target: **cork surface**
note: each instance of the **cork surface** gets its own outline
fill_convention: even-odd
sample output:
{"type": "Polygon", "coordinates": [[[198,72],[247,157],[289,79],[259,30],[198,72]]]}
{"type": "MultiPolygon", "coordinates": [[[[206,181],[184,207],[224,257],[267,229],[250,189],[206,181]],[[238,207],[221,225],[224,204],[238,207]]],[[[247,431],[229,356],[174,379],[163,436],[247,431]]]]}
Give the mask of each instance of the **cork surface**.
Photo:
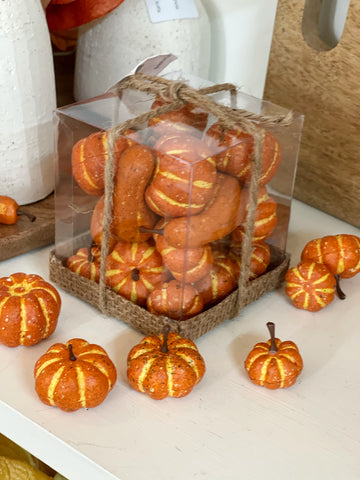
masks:
{"type": "Polygon", "coordinates": [[[305,0],[279,0],[264,96],[267,100],[305,115],[305,120],[295,187],[295,197],[300,200],[356,226],[360,228],[360,138],[359,134],[360,90],[360,58],[359,54],[360,32],[358,21],[360,14],[360,2],[352,1],[350,4],[343,34],[337,46],[332,49],[325,46],[317,36],[316,24],[313,20],[321,0],[315,0],[311,3],[307,2],[304,16],[305,0]]]}
{"type": "Polygon", "coordinates": [[[38,202],[21,207],[22,211],[30,213],[36,216],[36,221],[30,222],[25,216],[21,216],[16,224],[12,225],[6,225],[0,224],[0,261],[8,259],[32,250],[39,247],[47,245],[54,242],[55,231],[54,210],[54,195],[53,194],[38,202]]]}

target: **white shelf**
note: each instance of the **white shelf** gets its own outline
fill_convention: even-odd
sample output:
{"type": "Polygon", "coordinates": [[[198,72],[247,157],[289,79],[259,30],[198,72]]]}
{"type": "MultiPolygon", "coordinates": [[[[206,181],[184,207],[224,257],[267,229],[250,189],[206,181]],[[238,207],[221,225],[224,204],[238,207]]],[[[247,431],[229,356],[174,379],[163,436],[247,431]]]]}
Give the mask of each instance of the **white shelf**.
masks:
{"type": "MultiPolygon", "coordinates": [[[[189,396],[179,399],[154,400],[131,389],[126,380],[126,358],[129,351],[143,336],[120,321],[106,317],[87,304],[59,289],[63,303],[58,326],[53,336],[33,347],[8,348],[0,344],[0,431],[71,480],[141,480],[145,478],[163,480],[187,480],[203,478],[207,480],[257,480],[265,477],[269,480],[337,479],[356,480],[360,477],[359,449],[360,435],[358,352],[360,333],[359,276],[342,282],[348,298],[343,302],[336,298],[331,305],[314,314],[296,309],[291,305],[282,288],[266,295],[242,311],[237,319],[229,320],[196,341],[208,367],[205,377],[189,396]],[[53,343],[66,341],[76,336],[104,346],[119,371],[117,384],[104,403],[93,409],[67,413],[41,403],[34,390],[33,367],[38,357],[53,343]],[[275,321],[278,338],[293,340],[299,346],[304,362],[304,369],[296,384],[289,389],[274,391],[252,385],[242,365],[253,344],[268,339],[266,321],[275,321]]],[[[292,254],[292,265],[297,263],[301,250],[308,240],[328,234],[347,233],[359,235],[360,230],[294,200],[287,250],[292,254]]],[[[2,262],[1,277],[20,271],[39,274],[48,280],[48,247],[2,262]]]]}

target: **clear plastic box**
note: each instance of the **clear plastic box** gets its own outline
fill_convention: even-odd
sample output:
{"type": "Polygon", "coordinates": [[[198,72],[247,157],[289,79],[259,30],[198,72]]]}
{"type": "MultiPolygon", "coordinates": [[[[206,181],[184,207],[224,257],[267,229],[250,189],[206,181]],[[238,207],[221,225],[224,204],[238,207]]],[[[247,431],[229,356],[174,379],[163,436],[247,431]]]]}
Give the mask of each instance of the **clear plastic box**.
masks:
{"type": "Polygon", "coordinates": [[[227,90],[207,95],[215,102],[247,116],[252,112],[257,115],[252,123],[261,134],[262,150],[262,165],[256,182],[251,183],[254,166],[255,137],[238,127],[224,128],[223,123],[205,108],[191,103],[144,121],[142,115],[168,103],[155,93],[147,93],[134,89],[122,90],[120,96],[115,89],[102,96],[57,109],[55,113],[57,160],[57,174],[55,196],[55,250],[51,253],[50,270],[52,280],[76,295],[147,334],[161,331],[164,322],[191,338],[196,338],[226,319],[237,315],[241,308],[281,283],[288,264],[286,245],[289,218],[303,117],[293,113],[285,126],[282,120],[289,117],[288,111],[264,101],[239,93],[230,95],[227,90]],[[111,134],[114,139],[113,174],[105,181],[106,165],[109,161],[111,134]],[[132,118],[132,126],[114,137],[113,129],[132,118]],[[104,223],[104,201],[111,216],[104,223]],[[248,209],[253,210],[251,223],[247,215],[248,209]]]}

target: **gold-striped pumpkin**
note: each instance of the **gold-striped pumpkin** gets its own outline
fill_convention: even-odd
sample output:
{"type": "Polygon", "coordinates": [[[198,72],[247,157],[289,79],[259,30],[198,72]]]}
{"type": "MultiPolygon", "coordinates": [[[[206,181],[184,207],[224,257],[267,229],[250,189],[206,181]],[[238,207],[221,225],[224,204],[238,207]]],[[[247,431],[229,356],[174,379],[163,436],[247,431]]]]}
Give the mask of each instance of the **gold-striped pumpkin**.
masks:
{"type": "Polygon", "coordinates": [[[99,247],[92,247],[89,254],[89,249],[85,247],[79,249],[76,253],[67,259],[66,265],[70,270],[79,275],[87,278],[98,283],[100,276],[100,261],[101,251],[99,247]]]}
{"type": "Polygon", "coordinates": [[[168,396],[178,398],[188,395],[204,376],[206,368],[205,363],[196,346],[190,339],[185,338],[174,332],[169,332],[169,328],[165,327],[164,332],[159,335],[153,335],[147,336],[130,350],[127,360],[127,375],[130,385],[136,390],[146,394],[152,398],[157,400],[162,399],[168,396]]]}
{"type": "Polygon", "coordinates": [[[336,280],[334,276],[326,266],[322,264],[314,262],[301,262],[296,266],[288,270],[285,277],[286,283],[286,293],[296,308],[307,310],[313,312],[319,311],[334,300],[336,288],[336,280]]]}
{"type": "Polygon", "coordinates": [[[81,408],[92,408],[102,403],[114,386],[117,378],[117,374],[115,366],[103,348],[95,344],[91,344],[85,340],[76,338],[64,343],[57,343],[50,347],[37,361],[34,368],[35,388],[40,400],[47,405],[57,407],[65,411],[75,411],[81,408]]]}
{"type": "Polygon", "coordinates": [[[190,214],[200,213],[206,206],[213,196],[216,177],[216,169],[215,160],[211,155],[211,151],[205,144],[195,137],[183,135],[169,135],[160,138],[154,148],[157,153],[157,163],[153,178],[145,193],[145,198],[148,205],[155,213],[164,217],[178,217],[190,214]]]}
{"type": "Polygon", "coordinates": [[[266,342],[257,343],[250,352],[245,361],[245,367],[252,382],[258,385],[263,386],[269,389],[286,388],[294,384],[303,367],[303,361],[296,344],[291,341],[283,341],[275,337],[274,332],[275,325],[269,321],[267,325],[271,334],[271,338],[266,342]]]}
{"type": "Polygon", "coordinates": [[[120,295],[136,304],[144,306],[147,298],[157,285],[165,278],[166,270],[163,264],[162,257],[153,244],[149,242],[136,242],[130,243],[122,241],[117,243],[107,258],[106,267],[106,283],[111,287],[120,295]]]}
{"type": "Polygon", "coordinates": [[[39,275],[22,273],[15,273],[7,277],[0,278],[0,342],[9,347],[15,347],[20,345],[29,346],[33,345],[50,336],[54,331],[56,327],[61,307],[61,299],[59,294],[56,289],[39,275]]]}

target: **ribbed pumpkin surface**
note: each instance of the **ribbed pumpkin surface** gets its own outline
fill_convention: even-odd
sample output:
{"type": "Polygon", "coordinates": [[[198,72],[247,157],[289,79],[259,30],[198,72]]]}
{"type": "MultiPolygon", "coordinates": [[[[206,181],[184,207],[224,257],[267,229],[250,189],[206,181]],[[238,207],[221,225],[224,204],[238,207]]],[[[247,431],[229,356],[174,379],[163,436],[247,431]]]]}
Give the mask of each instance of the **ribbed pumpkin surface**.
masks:
{"type": "Polygon", "coordinates": [[[0,342],[9,347],[15,347],[21,345],[29,346],[35,344],[51,335],[56,328],[61,306],[61,299],[56,289],[41,277],[34,274],[16,273],[6,277],[0,278],[0,342]]]}
{"type": "Polygon", "coordinates": [[[35,387],[41,401],[47,405],[54,406],[66,411],[74,411],[80,408],[92,408],[103,402],[115,383],[117,378],[116,368],[103,348],[95,344],[91,344],[83,339],[72,339],[64,344],[58,343],[49,348],[46,353],[39,358],[34,367],[35,387]],[[73,346],[72,351],[75,359],[71,359],[69,345],[73,346]]]}

